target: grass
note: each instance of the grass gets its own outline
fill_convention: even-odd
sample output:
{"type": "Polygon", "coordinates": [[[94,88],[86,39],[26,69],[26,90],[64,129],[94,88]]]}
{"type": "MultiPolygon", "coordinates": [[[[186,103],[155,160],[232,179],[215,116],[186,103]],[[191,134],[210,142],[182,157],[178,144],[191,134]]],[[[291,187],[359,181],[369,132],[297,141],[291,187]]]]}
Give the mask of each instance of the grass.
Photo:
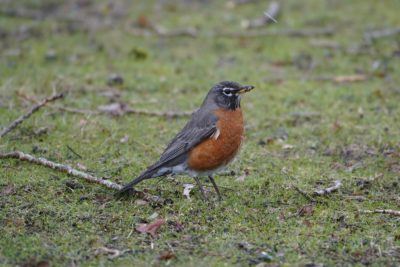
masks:
{"type": "Polygon", "coordinates": [[[5,33],[0,49],[0,126],[6,126],[34,103],[29,98],[42,99],[56,90],[70,90],[65,99],[42,109],[0,141],[0,151],[18,150],[74,166],[83,165],[91,172],[120,183],[128,182],[156,159],[166,144],[185,123],[187,118],[168,119],[138,115],[109,116],[76,114],[60,111],[57,106],[94,110],[99,106],[118,101],[140,109],[166,111],[194,110],[198,107],[210,87],[216,82],[227,79],[257,86],[254,91],[243,98],[242,105],[246,120],[247,137],[238,159],[227,168],[236,172],[236,177],[222,176],[216,178],[224,196],[223,202],[204,203],[197,189],[193,189],[191,200],[184,199],[182,183],[194,183],[189,177],[144,182],[138,187],[171,200],[170,205],[139,205],[134,199],[116,201],[111,190],[44,168],[12,160],[0,160],[0,264],[6,266],[48,264],[54,265],[123,266],[174,265],[178,266],[283,265],[397,265],[400,259],[399,217],[377,214],[359,214],[358,209],[400,209],[399,120],[399,35],[382,38],[365,45],[364,32],[373,29],[398,27],[399,1],[283,1],[283,11],[276,24],[267,26],[274,30],[336,26],[336,33],[330,37],[299,38],[284,36],[269,36],[249,39],[210,37],[209,33],[215,30],[240,30],[240,20],[261,16],[265,4],[260,1],[229,9],[222,0],[217,2],[186,1],[171,3],[152,1],[133,4],[125,0],[111,5],[102,0],[79,8],[66,1],[25,1],[2,3],[0,19],[0,32],[5,33]],[[140,15],[169,29],[191,26],[198,29],[199,37],[160,38],[155,35],[141,38],[130,35],[126,30],[140,15]],[[339,191],[312,203],[292,188],[293,184],[308,192],[330,186],[338,178],[344,183],[339,191]],[[159,230],[157,239],[134,232],[135,224],[150,221],[153,214],[168,221],[159,230]],[[338,83],[314,78],[357,74],[364,73],[369,79],[359,82],[338,83]],[[39,11],[40,19],[6,15],[6,9],[39,11]],[[333,49],[311,46],[310,39],[322,39],[337,42],[341,48],[333,49]],[[95,253],[100,246],[128,251],[112,261],[105,253],[95,253]],[[124,78],[124,85],[111,88],[105,85],[111,73],[118,73],[124,78]],[[167,252],[175,256],[165,261],[159,256],[167,252]],[[235,179],[246,171],[250,174],[241,182],[235,179]],[[45,134],[34,134],[41,126],[48,129],[45,134]],[[77,152],[81,158],[72,153],[67,146],[77,152]],[[47,56],[53,50],[56,58],[47,56]],[[5,193],[10,186],[13,192],[5,193]]]}

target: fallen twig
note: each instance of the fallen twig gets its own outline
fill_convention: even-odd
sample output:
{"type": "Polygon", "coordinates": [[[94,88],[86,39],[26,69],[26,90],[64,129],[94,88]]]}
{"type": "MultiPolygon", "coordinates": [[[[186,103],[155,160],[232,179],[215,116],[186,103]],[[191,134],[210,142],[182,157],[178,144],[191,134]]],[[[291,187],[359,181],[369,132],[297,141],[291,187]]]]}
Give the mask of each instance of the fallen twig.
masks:
{"type": "Polygon", "coordinates": [[[135,109],[127,107],[124,103],[123,103],[116,102],[111,104],[99,106],[98,109],[100,112],[107,113],[113,115],[119,115],[117,116],[123,115],[129,113],[135,114],[139,114],[151,116],[158,116],[170,118],[185,116],[189,116],[194,112],[176,112],[168,111],[166,112],[150,111],[135,109]]]}
{"type": "MultiPolygon", "coordinates": [[[[272,30],[268,29],[255,31],[227,32],[212,32],[205,35],[209,36],[232,38],[247,38],[267,36],[279,36],[302,37],[325,36],[330,36],[335,34],[336,32],[335,28],[331,27],[327,27],[325,28],[303,29],[276,29],[272,30]]],[[[142,37],[146,36],[157,35],[163,37],[197,37],[201,35],[193,28],[180,29],[172,30],[167,30],[159,27],[155,27],[151,30],[128,27],[126,31],[134,36],[142,37]]]]}
{"type": "Polygon", "coordinates": [[[186,28],[172,29],[166,29],[160,26],[153,26],[153,27],[146,29],[134,28],[128,27],[127,30],[131,35],[141,37],[156,35],[162,37],[168,37],[197,37],[197,30],[194,28],[190,27],[186,28]]]}
{"type": "Polygon", "coordinates": [[[155,33],[159,36],[164,37],[175,37],[179,36],[188,37],[196,37],[197,35],[197,31],[196,29],[191,27],[175,29],[166,29],[160,26],[154,26],[153,29],[155,33]]]}
{"type": "MultiPolygon", "coordinates": [[[[107,180],[102,179],[90,174],[75,169],[70,166],[63,164],[53,162],[48,160],[44,158],[37,158],[29,154],[18,151],[11,152],[0,152],[0,159],[12,158],[32,163],[50,168],[56,170],[67,173],[74,177],[85,179],[85,180],[103,185],[111,189],[120,190],[123,186],[114,182],[107,180]]],[[[160,204],[164,204],[166,200],[159,196],[149,194],[149,193],[141,191],[135,191],[135,194],[139,196],[139,198],[155,203],[160,204]]]]}
{"type": "Polygon", "coordinates": [[[177,112],[169,111],[165,112],[149,111],[136,109],[128,108],[126,110],[127,114],[128,113],[145,115],[152,116],[157,116],[171,118],[186,116],[188,116],[192,115],[193,112],[177,112]]]}
{"type": "Polygon", "coordinates": [[[231,1],[227,2],[227,6],[231,8],[233,8],[239,5],[242,5],[252,3],[257,1],[259,0],[233,0],[235,1],[231,1]]]}
{"type": "Polygon", "coordinates": [[[309,42],[309,44],[313,47],[323,48],[334,49],[340,49],[341,47],[341,45],[337,42],[333,40],[319,39],[311,39],[309,42]]]}
{"type": "Polygon", "coordinates": [[[316,76],[309,76],[287,77],[269,77],[264,79],[265,82],[276,83],[280,83],[286,81],[302,81],[300,82],[311,81],[332,82],[340,84],[342,83],[346,83],[361,82],[368,80],[370,77],[366,75],[362,74],[355,74],[353,75],[348,75],[330,76],[326,75],[316,76]]]}
{"type": "Polygon", "coordinates": [[[379,39],[384,37],[388,37],[394,35],[400,34],[400,28],[389,28],[387,29],[383,29],[379,30],[369,31],[365,32],[364,35],[365,40],[369,42],[375,39],[379,39]]]}
{"type": "Polygon", "coordinates": [[[359,210],[360,213],[364,213],[369,214],[373,213],[388,214],[396,216],[400,216],[400,211],[388,209],[376,209],[374,210],[359,210]]]}
{"type": "Polygon", "coordinates": [[[329,36],[335,34],[336,30],[332,27],[325,27],[327,28],[304,29],[293,29],[269,30],[271,29],[265,30],[254,31],[232,32],[217,32],[213,35],[220,37],[243,38],[247,38],[265,36],[275,36],[279,35],[284,36],[299,37],[322,36],[329,36]]]}
{"type": "Polygon", "coordinates": [[[296,191],[302,195],[308,200],[312,202],[317,202],[310,194],[306,192],[294,185],[292,185],[292,188],[296,190],[296,191]]]}
{"type": "Polygon", "coordinates": [[[12,158],[36,164],[67,173],[72,176],[85,179],[85,180],[103,185],[109,188],[119,190],[123,187],[122,186],[111,181],[106,180],[96,177],[92,175],[75,169],[70,166],[50,161],[44,158],[37,158],[29,154],[18,151],[14,151],[12,152],[0,153],[0,158],[12,158]]]}
{"type": "Polygon", "coordinates": [[[103,106],[99,106],[97,110],[88,110],[80,109],[65,107],[55,107],[59,109],[59,110],[71,113],[81,114],[86,115],[98,115],[102,113],[105,114],[109,114],[117,116],[120,116],[128,113],[135,114],[151,116],[155,116],[171,118],[181,117],[186,116],[190,116],[193,112],[186,111],[181,112],[167,111],[168,112],[149,111],[137,109],[129,108],[123,104],[119,103],[114,103],[109,105],[103,106]]]}
{"type": "Polygon", "coordinates": [[[96,248],[95,255],[104,254],[108,254],[108,258],[110,259],[114,259],[131,250],[127,249],[122,251],[117,249],[113,249],[105,247],[101,247],[97,249],[96,248]]]}
{"type": "Polygon", "coordinates": [[[86,110],[73,108],[67,107],[62,107],[56,106],[58,107],[53,107],[58,109],[60,109],[59,110],[71,113],[74,113],[86,115],[94,115],[102,113],[98,111],[86,110]]]}
{"type": "Polygon", "coordinates": [[[271,22],[277,22],[276,19],[280,13],[281,7],[278,1],[271,1],[268,8],[264,13],[264,16],[260,18],[255,19],[251,21],[247,20],[242,21],[242,26],[246,29],[254,28],[258,28],[263,26],[271,22]]]}
{"type": "Polygon", "coordinates": [[[82,159],[82,156],[75,151],[68,145],[66,145],[67,149],[75,155],[80,159],[82,159]]]}
{"type": "Polygon", "coordinates": [[[27,113],[21,116],[14,121],[7,127],[0,132],[0,137],[6,136],[5,135],[31,116],[32,114],[36,112],[42,107],[48,103],[54,101],[63,97],[64,95],[64,93],[59,93],[47,98],[46,98],[36,105],[31,108],[27,113]]]}
{"type": "Polygon", "coordinates": [[[330,194],[338,190],[342,185],[341,181],[339,180],[337,180],[333,183],[336,183],[332,186],[324,189],[314,191],[313,194],[313,196],[322,196],[330,194]]]}

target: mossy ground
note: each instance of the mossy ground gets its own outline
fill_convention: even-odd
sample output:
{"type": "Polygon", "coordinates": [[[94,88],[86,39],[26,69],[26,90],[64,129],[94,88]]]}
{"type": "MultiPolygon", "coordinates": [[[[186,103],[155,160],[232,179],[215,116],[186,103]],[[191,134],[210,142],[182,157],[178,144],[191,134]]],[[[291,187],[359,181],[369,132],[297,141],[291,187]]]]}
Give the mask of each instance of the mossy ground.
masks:
{"type": "Polygon", "coordinates": [[[53,90],[69,90],[65,99],[44,108],[0,140],[0,151],[18,150],[74,166],[85,165],[88,171],[120,183],[128,182],[156,159],[168,141],[184,124],[187,118],[170,119],[130,114],[119,116],[74,114],[60,110],[60,106],[89,110],[117,101],[139,109],[166,111],[188,111],[197,108],[210,87],[221,79],[256,85],[256,90],[242,98],[242,105],[246,120],[247,137],[238,159],[228,167],[237,175],[216,177],[224,196],[223,202],[204,203],[197,189],[193,190],[191,200],[184,199],[182,183],[194,183],[189,176],[143,182],[139,187],[172,200],[171,204],[160,206],[135,204],[135,199],[116,201],[111,190],[46,168],[11,160],[0,160],[0,265],[34,265],[40,262],[61,265],[141,266],[154,265],[199,266],[245,265],[264,263],[268,265],[398,265],[400,258],[400,222],[398,216],[361,214],[358,210],[379,208],[400,209],[399,117],[400,45],[399,34],[365,43],[364,32],[368,30],[399,27],[400,1],[323,1],[282,1],[282,12],[277,24],[265,26],[272,30],[313,28],[334,26],[337,32],[333,36],[301,38],[277,35],[252,38],[211,37],[213,31],[241,31],[241,20],[261,16],[267,4],[261,1],[229,8],[224,1],[142,1],[136,4],[129,1],[23,1],[5,1],[1,4],[0,32],[3,36],[0,47],[0,125],[5,126],[38,100],[50,95],[53,90]],[[140,16],[169,29],[191,26],[199,29],[197,38],[183,37],[133,36],[129,32],[140,16]],[[156,239],[135,232],[134,227],[156,212],[168,222],[160,228],[156,239]],[[312,203],[294,189],[292,184],[308,192],[329,186],[339,179],[344,183],[339,191],[312,203]],[[338,83],[326,78],[364,73],[369,79],[359,82],[338,83]],[[129,251],[113,260],[95,250],[102,247],[129,251]],[[125,78],[122,86],[110,88],[105,83],[112,72],[125,78]],[[331,48],[312,46],[316,39],[338,42],[339,47],[331,48]],[[159,256],[167,251],[176,257],[163,261],[159,256]],[[43,135],[34,134],[41,126],[49,129],[43,135]],[[245,172],[249,173],[242,182],[235,180],[245,172]],[[16,17],[9,10],[20,11],[16,17]],[[70,151],[67,146],[77,152],[81,158],[70,151]]]}

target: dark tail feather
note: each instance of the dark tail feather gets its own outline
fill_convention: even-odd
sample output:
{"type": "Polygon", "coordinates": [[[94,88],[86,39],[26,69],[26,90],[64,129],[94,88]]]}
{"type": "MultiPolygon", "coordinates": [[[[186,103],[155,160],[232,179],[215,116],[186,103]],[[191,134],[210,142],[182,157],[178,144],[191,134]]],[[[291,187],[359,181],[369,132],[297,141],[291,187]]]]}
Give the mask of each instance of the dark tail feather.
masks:
{"type": "Polygon", "coordinates": [[[152,173],[146,172],[145,172],[127,184],[120,190],[114,195],[118,198],[121,198],[128,195],[133,191],[133,187],[137,184],[144,180],[148,179],[153,178],[152,173]]]}

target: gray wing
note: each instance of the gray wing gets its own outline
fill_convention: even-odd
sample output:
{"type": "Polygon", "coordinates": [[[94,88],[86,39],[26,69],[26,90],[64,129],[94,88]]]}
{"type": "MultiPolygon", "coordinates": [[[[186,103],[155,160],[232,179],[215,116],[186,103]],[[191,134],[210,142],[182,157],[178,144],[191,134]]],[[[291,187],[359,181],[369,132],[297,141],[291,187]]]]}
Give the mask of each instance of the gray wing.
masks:
{"type": "Polygon", "coordinates": [[[164,151],[161,156],[158,162],[153,165],[149,167],[149,170],[154,170],[162,166],[173,166],[178,164],[185,160],[188,153],[191,149],[204,140],[208,138],[214,134],[216,130],[216,126],[217,118],[213,113],[207,113],[199,111],[196,111],[192,116],[191,120],[187,123],[181,131],[173,138],[164,151]]]}
{"type": "Polygon", "coordinates": [[[185,161],[189,151],[198,144],[215,133],[217,118],[213,113],[199,110],[193,114],[191,119],[169,144],[161,156],[158,162],[149,167],[146,171],[123,187],[117,194],[118,197],[121,197],[131,190],[131,188],[142,181],[156,176],[153,175],[162,167],[169,167],[177,165],[185,161]]]}

